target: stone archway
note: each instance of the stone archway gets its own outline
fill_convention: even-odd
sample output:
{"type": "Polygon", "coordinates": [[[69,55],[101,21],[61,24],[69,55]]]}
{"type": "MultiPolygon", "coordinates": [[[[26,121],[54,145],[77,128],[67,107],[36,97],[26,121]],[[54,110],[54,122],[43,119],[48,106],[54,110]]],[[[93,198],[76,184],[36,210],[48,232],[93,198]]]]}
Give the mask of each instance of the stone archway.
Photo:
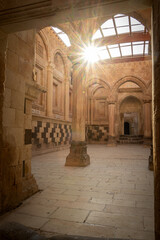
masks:
{"type": "Polygon", "coordinates": [[[130,135],[134,136],[139,135],[143,135],[143,128],[142,107],[140,100],[133,96],[128,96],[121,102],[119,111],[120,115],[120,122],[119,127],[120,135],[130,135]]]}

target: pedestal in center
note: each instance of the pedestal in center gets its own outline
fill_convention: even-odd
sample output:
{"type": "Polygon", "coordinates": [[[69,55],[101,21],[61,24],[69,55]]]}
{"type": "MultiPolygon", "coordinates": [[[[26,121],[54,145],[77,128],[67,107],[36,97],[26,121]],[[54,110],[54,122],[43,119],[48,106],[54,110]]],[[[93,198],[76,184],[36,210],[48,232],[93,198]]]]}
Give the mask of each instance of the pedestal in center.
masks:
{"type": "Polygon", "coordinates": [[[90,158],[88,154],[87,153],[87,145],[85,141],[72,141],[70,149],[70,152],[66,159],[66,160],[65,166],[71,166],[84,167],[90,164],[90,158]]]}

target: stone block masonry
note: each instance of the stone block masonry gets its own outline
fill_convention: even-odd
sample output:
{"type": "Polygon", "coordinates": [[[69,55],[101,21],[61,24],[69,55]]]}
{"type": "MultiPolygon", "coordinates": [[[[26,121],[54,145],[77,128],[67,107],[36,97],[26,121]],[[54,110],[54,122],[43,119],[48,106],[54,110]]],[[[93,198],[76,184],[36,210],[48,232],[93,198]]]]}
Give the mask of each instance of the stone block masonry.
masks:
{"type": "MultiPolygon", "coordinates": [[[[69,146],[71,142],[72,136],[72,127],[71,123],[65,122],[55,122],[55,120],[48,119],[47,121],[40,117],[35,117],[35,119],[33,115],[32,128],[32,151],[33,155],[42,154],[46,152],[61,150],[62,149],[69,146]]],[[[91,126],[93,125],[89,125],[85,127],[86,135],[86,139],[88,143],[106,143],[108,140],[108,126],[104,125],[97,125],[91,126]]]]}
{"type": "Polygon", "coordinates": [[[86,137],[88,142],[91,143],[95,143],[93,142],[100,143],[106,143],[108,140],[108,135],[109,129],[108,125],[89,125],[87,126],[86,127],[86,137]]]}
{"type": "Polygon", "coordinates": [[[53,120],[48,121],[50,120],[45,121],[41,118],[37,119],[39,120],[33,120],[32,123],[32,143],[33,155],[40,154],[45,152],[52,151],[60,150],[65,147],[69,145],[71,142],[71,124],[65,122],[61,123],[58,123],[53,120]]]}

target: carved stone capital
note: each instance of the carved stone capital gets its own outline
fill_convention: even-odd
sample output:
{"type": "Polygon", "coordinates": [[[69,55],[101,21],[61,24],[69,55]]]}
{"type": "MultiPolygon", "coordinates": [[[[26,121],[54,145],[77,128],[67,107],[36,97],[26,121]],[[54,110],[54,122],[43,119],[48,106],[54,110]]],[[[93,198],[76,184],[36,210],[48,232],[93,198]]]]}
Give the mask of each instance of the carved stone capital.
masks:
{"type": "Polygon", "coordinates": [[[51,63],[49,63],[47,67],[47,70],[51,72],[53,72],[53,71],[55,67],[55,65],[51,63]]]}

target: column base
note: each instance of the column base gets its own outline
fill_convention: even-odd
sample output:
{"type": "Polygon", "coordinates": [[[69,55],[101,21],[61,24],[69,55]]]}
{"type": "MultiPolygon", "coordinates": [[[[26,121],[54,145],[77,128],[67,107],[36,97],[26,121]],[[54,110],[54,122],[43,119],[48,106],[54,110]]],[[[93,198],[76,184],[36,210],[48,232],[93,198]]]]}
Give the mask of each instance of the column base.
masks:
{"type": "Polygon", "coordinates": [[[38,192],[38,186],[35,179],[33,175],[31,173],[31,176],[25,178],[22,183],[22,200],[23,200],[30,197],[31,196],[37,192],[38,192]]]}
{"type": "Polygon", "coordinates": [[[90,163],[90,157],[87,153],[87,146],[86,142],[80,141],[72,141],[70,149],[70,152],[66,159],[66,161],[65,166],[69,166],[82,167],[88,166],[90,163]]]}
{"type": "Polygon", "coordinates": [[[153,171],[153,145],[151,145],[150,150],[150,155],[148,159],[148,169],[152,171],[153,171]]]}
{"type": "Polygon", "coordinates": [[[115,137],[109,136],[108,139],[107,146],[109,146],[113,147],[117,146],[117,142],[115,137]]]}

